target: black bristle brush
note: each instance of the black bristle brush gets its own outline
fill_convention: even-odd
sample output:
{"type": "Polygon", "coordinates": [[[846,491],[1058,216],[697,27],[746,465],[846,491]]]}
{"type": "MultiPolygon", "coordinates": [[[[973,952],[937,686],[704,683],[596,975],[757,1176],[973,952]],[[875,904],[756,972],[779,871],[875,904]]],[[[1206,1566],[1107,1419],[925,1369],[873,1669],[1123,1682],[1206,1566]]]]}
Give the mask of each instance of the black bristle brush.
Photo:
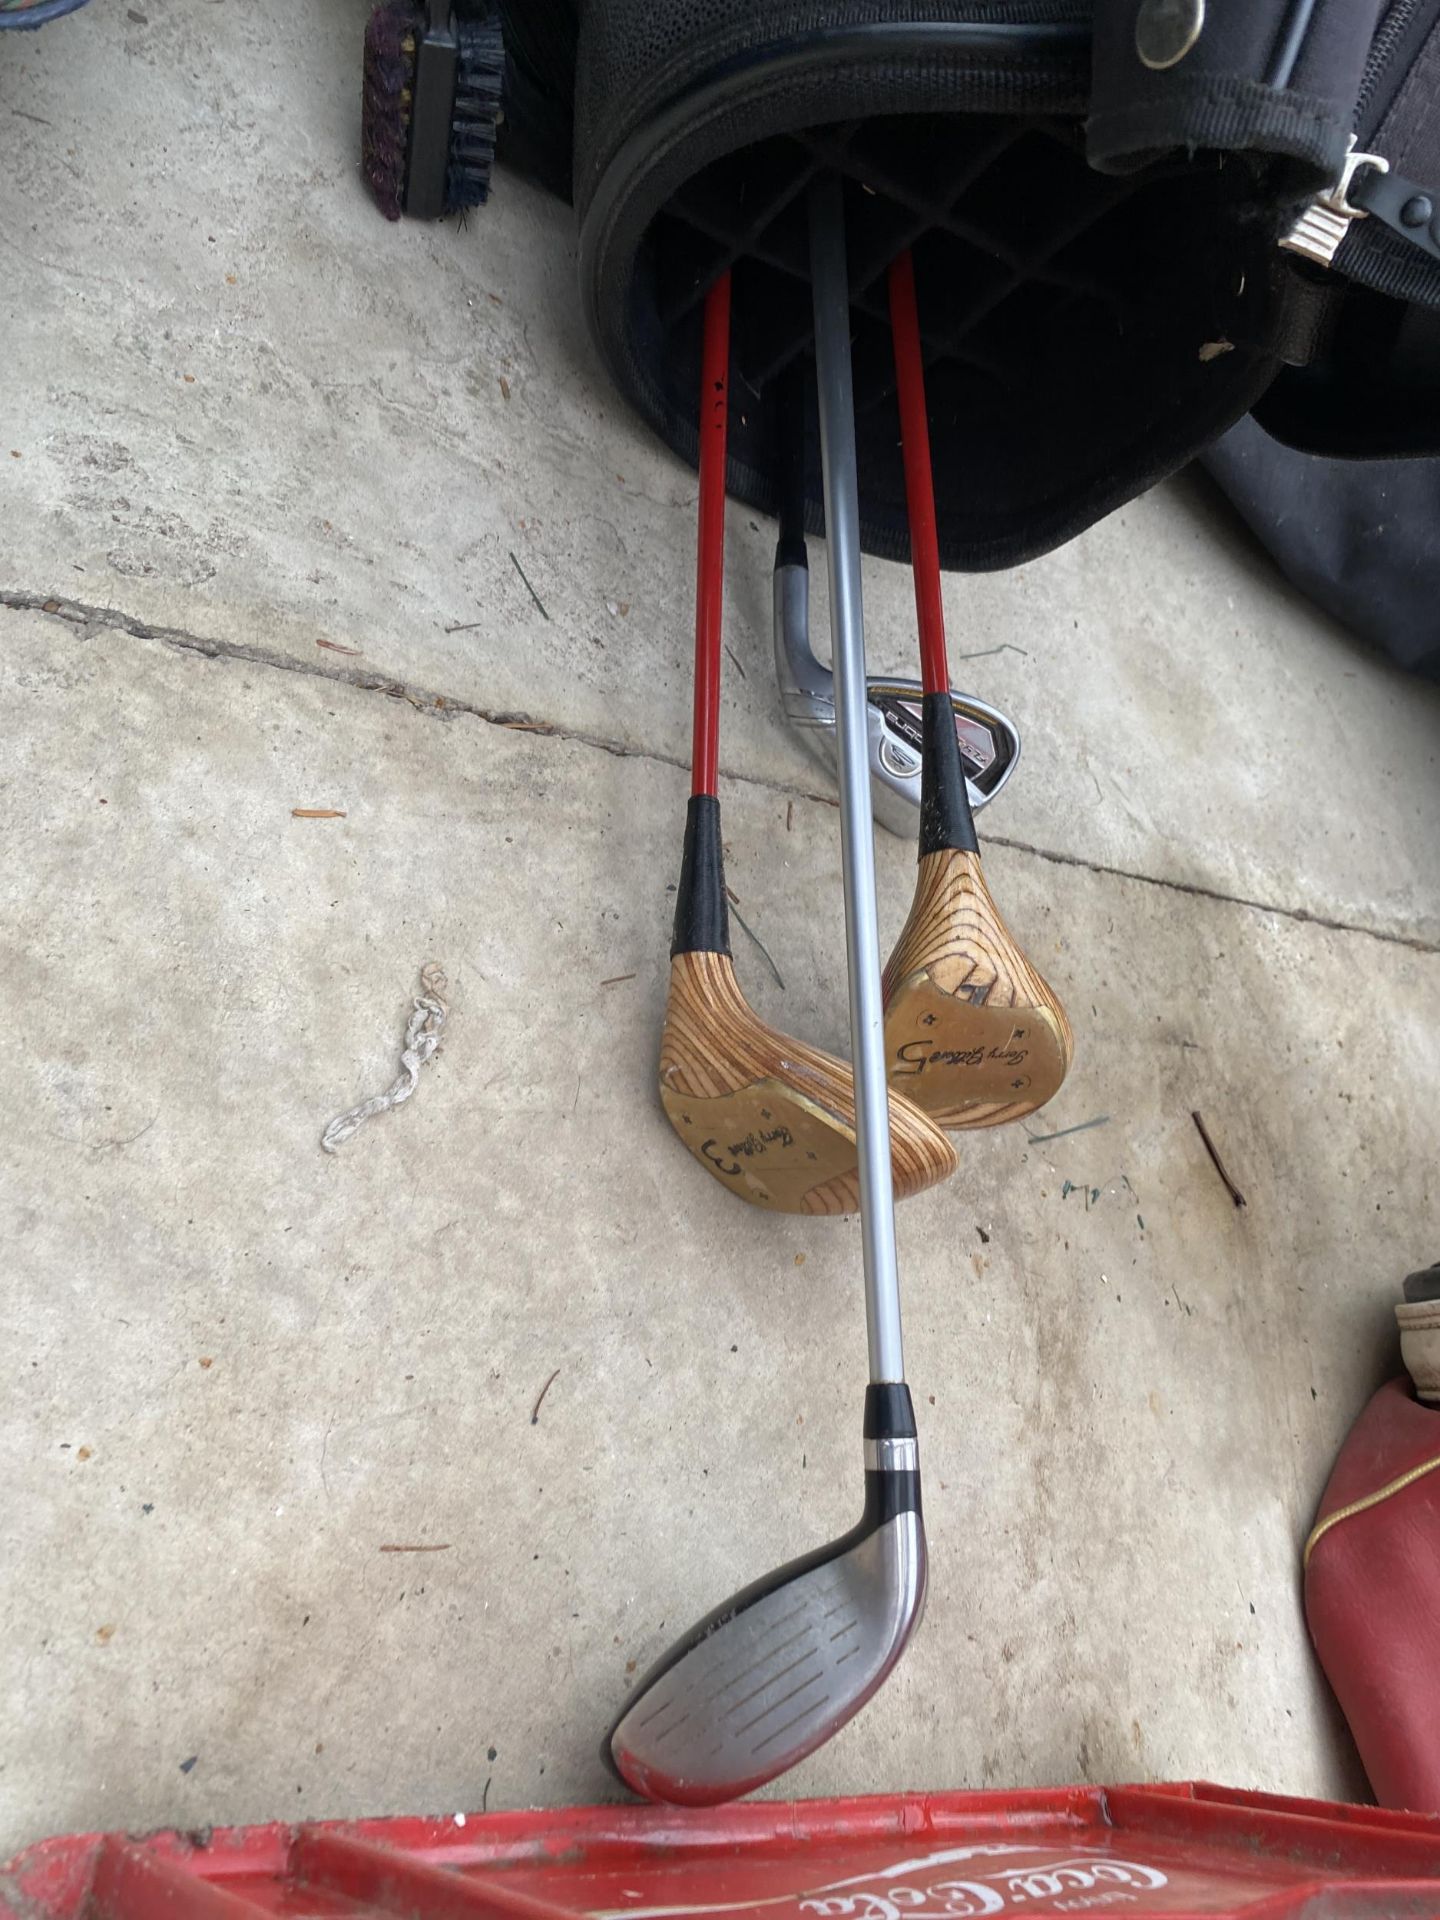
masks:
{"type": "Polygon", "coordinates": [[[387,218],[435,218],[485,203],[489,190],[505,67],[504,45],[499,14],[461,19],[444,0],[382,0],[372,13],[365,35],[361,165],[379,207],[387,218]]]}

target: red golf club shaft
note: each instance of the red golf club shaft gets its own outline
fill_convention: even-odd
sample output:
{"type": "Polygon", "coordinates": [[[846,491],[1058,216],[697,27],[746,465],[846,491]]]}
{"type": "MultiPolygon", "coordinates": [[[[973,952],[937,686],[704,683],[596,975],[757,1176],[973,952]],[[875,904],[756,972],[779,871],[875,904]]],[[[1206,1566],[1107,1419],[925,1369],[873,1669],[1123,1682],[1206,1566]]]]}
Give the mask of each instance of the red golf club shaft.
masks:
{"type": "Polygon", "coordinates": [[[704,313],[701,379],[699,402],[699,533],[698,537],[692,761],[692,796],[717,794],[720,678],[723,610],[727,424],[731,277],[728,269],[708,292],[704,313]]]}
{"type": "Polygon", "coordinates": [[[912,551],[912,565],[919,631],[923,688],[926,693],[947,693],[949,684],[930,445],[924,383],[924,368],[912,256],[907,249],[893,261],[889,270],[889,298],[902,434],[902,447],[912,551]]]}

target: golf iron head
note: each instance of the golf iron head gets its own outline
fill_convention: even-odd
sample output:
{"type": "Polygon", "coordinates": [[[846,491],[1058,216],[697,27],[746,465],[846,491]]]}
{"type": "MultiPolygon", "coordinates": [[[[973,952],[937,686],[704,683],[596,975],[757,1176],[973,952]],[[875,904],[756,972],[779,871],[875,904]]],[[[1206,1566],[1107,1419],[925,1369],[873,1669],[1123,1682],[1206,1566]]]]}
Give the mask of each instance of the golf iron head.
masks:
{"type": "MultiPolygon", "coordinates": [[[[923,757],[921,726],[923,690],[920,681],[896,676],[870,676],[867,680],[868,749],[874,817],[897,837],[914,838],[920,800],[923,757]]],[[[809,573],[806,564],[781,559],[775,567],[773,624],[776,673],[784,713],[803,732],[815,753],[833,769],[836,763],[836,726],[832,672],[814,656],[809,635],[809,573]]],[[[1021,740],[1014,723],[987,702],[952,690],[950,695],[972,809],[978,811],[994,799],[1012,775],[1020,755],[1021,740]]]]}
{"type": "Polygon", "coordinates": [[[712,1805],[751,1791],[796,1764],[828,1740],[876,1694],[899,1659],[921,1617],[926,1589],[927,1556],[920,1502],[917,1446],[908,1393],[901,1385],[871,1386],[866,1403],[866,1501],[864,1517],[852,1531],[743,1589],[697,1624],[642,1679],[606,1738],[602,1757],[624,1783],[647,1798],[688,1806],[712,1805]]]}

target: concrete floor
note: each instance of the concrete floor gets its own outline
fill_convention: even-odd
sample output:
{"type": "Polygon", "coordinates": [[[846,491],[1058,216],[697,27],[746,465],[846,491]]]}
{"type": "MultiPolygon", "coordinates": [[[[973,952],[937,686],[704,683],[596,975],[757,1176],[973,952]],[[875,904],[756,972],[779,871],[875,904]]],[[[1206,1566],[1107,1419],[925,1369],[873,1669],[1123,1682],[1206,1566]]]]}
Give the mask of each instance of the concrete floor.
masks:
{"type": "MultiPolygon", "coordinates": [[[[737,1582],[850,1522],[857,1498],[861,1331],[857,1226],[751,1215],[701,1176],[660,1116],[652,1085],[685,773],[694,481],[618,407],[580,334],[568,213],[511,178],[467,228],[386,227],[356,178],[359,0],[219,5],[143,0],[0,42],[0,291],[6,372],[0,452],[0,1003],[6,1112],[0,1214],[9,1281],[0,1330],[0,1854],[47,1831],[556,1802],[608,1795],[596,1742],[636,1667],[737,1582]],[[387,1079],[418,970],[434,959],[453,983],[445,1045],[411,1105],[324,1157],[324,1121],[387,1079]]],[[[1372,660],[1288,593],[1197,483],[1179,483],[1016,575],[949,583],[953,647],[968,683],[1018,716],[1027,757],[985,826],[991,886],[1075,1018],[1077,1065],[1038,1133],[1109,1115],[1106,1126],[1037,1145],[1019,1127],[965,1141],[959,1177],[901,1212],[911,1372],[923,1418],[934,1583],[923,1632],[867,1714],[783,1785],[800,1793],[1199,1775],[1294,1792],[1348,1793],[1358,1777],[1302,1630],[1297,1551],[1336,1446],[1394,1353],[1388,1309],[1401,1273],[1433,1255],[1440,1053],[1439,696],[1372,660]],[[1233,1208],[1190,1123],[1201,1109],[1250,1203],[1233,1208]]],[[[732,884],[786,984],[741,940],[743,980],[761,1011],[823,1045],[845,1044],[836,822],[827,780],[781,728],[766,658],[770,528],[732,511],[724,791],[732,884]]],[[[910,663],[908,576],[867,565],[873,662],[910,663]]],[[[882,925],[903,917],[914,857],[881,837],[882,925]]]]}

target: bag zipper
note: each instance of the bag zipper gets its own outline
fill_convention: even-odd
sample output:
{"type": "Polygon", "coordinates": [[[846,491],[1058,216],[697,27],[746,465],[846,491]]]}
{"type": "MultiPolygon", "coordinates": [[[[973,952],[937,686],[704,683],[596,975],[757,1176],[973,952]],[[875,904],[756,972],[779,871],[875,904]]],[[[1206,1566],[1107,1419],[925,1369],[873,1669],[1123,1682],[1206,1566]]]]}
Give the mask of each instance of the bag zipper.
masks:
{"type": "Polygon", "coordinates": [[[1433,258],[1440,258],[1440,217],[1435,214],[1436,197],[1416,184],[1392,174],[1388,159],[1377,153],[1358,149],[1359,137],[1372,138],[1384,120],[1424,38],[1440,26],[1435,0],[1392,0],[1374,37],[1364,69],[1354,117],[1357,132],[1351,135],[1341,172],[1331,186],[1308,202],[1279,239],[1279,246],[1326,268],[1332,266],[1339,246],[1355,221],[1374,215],[1386,228],[1433,258]],[[1389,183],[1379,185],[1384,175],[1392,175],[1389,183]]]}
{"type": "Polygon", "coordinates": [[[1400,61],[1397,55],[1414,53],[1410,44],[1418,26],[1427,34],[1435,22],[1426,18],[1427,11],[1432,11],[1431,0],[1393,0],[1375,34],[1364,68],[1353,121],[1359,137],[1368,137],[1376,130],[1392,102],[1397,87],[1412,63],[1410,57],[1400,61]],[[1393,84],[1384,88],[1388,74],[1393,84]]]}

